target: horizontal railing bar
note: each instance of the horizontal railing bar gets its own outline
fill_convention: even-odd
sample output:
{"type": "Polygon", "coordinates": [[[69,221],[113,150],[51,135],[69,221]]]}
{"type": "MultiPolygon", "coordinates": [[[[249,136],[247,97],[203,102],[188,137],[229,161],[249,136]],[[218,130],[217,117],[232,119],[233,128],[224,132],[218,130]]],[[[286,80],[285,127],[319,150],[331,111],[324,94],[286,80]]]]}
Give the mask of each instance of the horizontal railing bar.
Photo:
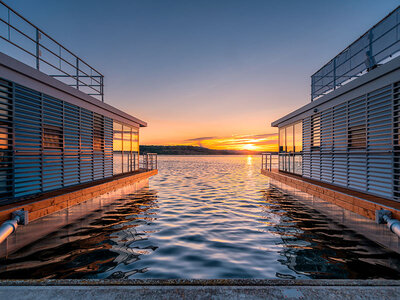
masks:
{"type": "MultiPolygon", "coordinates": [[[[57,70],[58,70],[63,73],[67,75],[69,74],[67,73],[66,72],[62,70],[50,63],[44,60],[39,57],[39,60],[47,64],[57,70]]],[[[81,81],[78,79],[76,79],[77,81],[81,83],[85,86],[88,86],[90,89],[91,87],[86,84],[82,81],[81,81]]],[[[91,88],[95,91],[100,93],[101,92],[97,90],[93,88],[91,88]]]]}
{"type": "MultiPolygon", "coordinates": [[[[42,30],[32,23],[25,18],[10,7],[1,0],[0,1],[0,3],[4,6],[18,17],[36,29],[42,34],[48,38],[66,51],[72,55],[77,58],[86,65],[90,67],[83,59],[81,59],[76,55],[54,39],[42,30]]],[[[96,71],[99,75],[103,75],[100,72],[95,69],[91,67],[94,71],[96,71]]]]}
{"type": "MultiPolygon", "coordinates": [[[[332,62],[340,55],[344,53],[352,46],[354,45],[375,28],[382,23],[397,10],[400,8],[400,6],[399,6],[396,8],[391,12],[384,18],[379,22],[369,29],[362,35],[352,43],[343,50],[327,63],[314,73],[318,73],[320,71],[332,62]]],[[[397,23],[393,28],[398,25],[397,23]]]]}
{"type": "MultiPolygon", "coordinates": [[[[400,27],[399,19],[394,20],[395,24],[385,23],[387,19],[395,13],[400,12],[400,5],[382,20],[376,24],[351,44],[334,57],[311,76],[312,80],[311,98],[312,101],[331,92],[337,88],[362,75],[368,70],[369,66],[364,65],[366,60],[358,59],[359,63],[352,66],[353,59],[369,49],[377,45],[379,46],[383,45],[384,47],[375,53],[371,53],[371,57],[375,58],[382,54],[384,54],[391,48],[400,43],[400,40],[398,34],[392,43],[389,40],[389,44],[385,45],[385,41],[381,42],[385,38],[400,27]],[[374,29],[380,24],[389,25],[384,32],[380,33],[374,37],[374,29]],[[345,70],[349,68],[347,71],[337,75],[335,72],[344,66],[345,70]],[[368,38],[367,43],[361,45],[360,40],[368,38]],[[322,82],[327,79],[331,81],[324,83],[322,82]],[[327,73],[324,75],[320,74],[322,73],[327,73]]],[[[380,65],[378,63],[384,62],[394,56],[397,56],[400,51],[399,49],[393,49],[391,52],[381,57],[376,61],[374,66],[380,65]]]]}
{"type": "Polygon", "coordinates": [[[4,24],[8,30],[8,36],[5,34],[0,36],[6,42],[27,54],[36,59],[36,69],[40,70],[39,66],[41,62],[63,74],[64,75],[48,75],[55,78],[65,78],[69,77],[76,81],[76,85],[71,85],[78,89],[83,86],[89,88],[95,92],[89,95],[101,96],[101,100],[104,101],[104,77],[99,71],[92,67],[85,61],[76,55],[25,18],[15,11],[1,0],[0,5],[4,6],[7,10],[9,17],[12,12],[12,19],[0,18],[0,22],[4,24]],[[55,57],[59,62],[59,68],[47,59],[41,56],[40,50],[45,52],[46,56],[51,55],[47,58],[55,57]],[[22,44],[24,38],[33,43],[33,46],[36,46],[36,50],[31,52],[27,46],[22,44]],[[80,79],[89,78],[96,84],[88,84],[80,79]],[[69,74],[69,71],[65,70],[65,66],[72,68],[74,74],[69,74]],[[32,37],[31,29],[36,30],[36,36],[32,37]],[[25,28],[21,28],[25,24],[29,25],[25,28]],[[44,37],[47,44],[42,43],[44,37]],[[58,50],[51,50],[55,47],[58,47],[58,50]],[[83,66],[87,71],[78,66],[83,66]],[[76,61],[71,63],[71,59],[76,61]],[[60,64],[65,64],[62,68],[60,64]],[[62,56],[62,51],[64,55],[62,56]]]}
{"type": "Polygon", "coordinates": [[[90,76],[78,75],[80,76],[72,75],[50,75],[48,76],[57,77],[70,77],[74,78],[76,77],[91,78],[102,78],[102,76],[94,75],[92,76],[88,75],[90,76]]]}

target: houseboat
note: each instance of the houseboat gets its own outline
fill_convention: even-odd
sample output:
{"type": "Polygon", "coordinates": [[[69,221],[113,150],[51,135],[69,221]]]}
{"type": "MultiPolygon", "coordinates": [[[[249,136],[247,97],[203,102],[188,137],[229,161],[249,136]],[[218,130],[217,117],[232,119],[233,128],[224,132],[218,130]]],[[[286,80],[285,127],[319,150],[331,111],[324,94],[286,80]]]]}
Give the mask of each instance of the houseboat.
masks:
{"type": "Polygon", "coordinates": [[[345,210],[381,223],[386,223],[395,234],[400,234],[400,209],[400,75],[400,7],[397,8],[332,59],[311,76],[311,102],[273,122],[272,126],[278,128],[279,144],[278,163],[274,165],[273,154],[264,153],[261,172],[274,180],[339,206],[345,210]]]}
{"type": "MultiPolygon", "coordinates": [[[[0,39],[0,209],[0,225],[6,220],[14,232],[16,224],[31,221],[129,184],[141,184],[157,173],[156,158],[152,153],[145,155],[139,166],[139,128],[147,126],[145,122],[104,102],[104,78],[101,73],[4,3],[0,1],[0,18],[1,22],[0,39]]],[[[3,232],[10,232],[10,227],[0,227],[0,241],[4,238],[3,232]]]]}

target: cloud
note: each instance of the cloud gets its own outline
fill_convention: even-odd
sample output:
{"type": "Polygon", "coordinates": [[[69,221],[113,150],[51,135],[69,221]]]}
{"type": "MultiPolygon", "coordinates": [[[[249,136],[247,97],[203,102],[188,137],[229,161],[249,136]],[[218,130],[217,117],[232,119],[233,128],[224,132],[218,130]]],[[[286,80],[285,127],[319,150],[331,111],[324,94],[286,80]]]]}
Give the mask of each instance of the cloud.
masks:
{"type": "Polygon", "coordinates": [[[278,139],[278,135],[275,133],[267,133],[265,134],[245,135],[223,136],[201,137],[189,139],[185,139],[184,143],[188,145],[192,145],[201,146],[213,149],[234,149],[232,150],[244,149],[250,145],[258,150],[267,150],[275,151],[275,148],[277,148],[278,139]]]}
{"type": "Polygon", "coordinates": [[[212,137],[203,137],[188,139],[184,140],[184,142],[190,142],[201,141],[215,139],[219,138],[214,136],[212,137]]]}

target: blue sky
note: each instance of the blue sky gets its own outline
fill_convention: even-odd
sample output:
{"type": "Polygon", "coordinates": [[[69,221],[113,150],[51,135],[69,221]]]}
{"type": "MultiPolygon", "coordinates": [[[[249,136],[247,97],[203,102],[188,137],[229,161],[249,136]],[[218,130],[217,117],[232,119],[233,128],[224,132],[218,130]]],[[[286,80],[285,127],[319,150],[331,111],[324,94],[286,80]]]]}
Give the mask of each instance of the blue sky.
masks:
{"type": "Polygon", "coordinates": [[[5,2],[103,73],[106,79],[105,101],[149,123],[149,127],[141,131],[141,142],[145,144],[178,144],[190,139],[205,137],[223,138],[274,133],[275,129],[268,127],[271,121],[310,101],[310,76],[325,63],[396,7],[400,3],[391,0],[377,1],[364,0],[342,1],[260,1],[256,0],[240,1],[159,1],[45,0],[6,0],[5,2]]]}

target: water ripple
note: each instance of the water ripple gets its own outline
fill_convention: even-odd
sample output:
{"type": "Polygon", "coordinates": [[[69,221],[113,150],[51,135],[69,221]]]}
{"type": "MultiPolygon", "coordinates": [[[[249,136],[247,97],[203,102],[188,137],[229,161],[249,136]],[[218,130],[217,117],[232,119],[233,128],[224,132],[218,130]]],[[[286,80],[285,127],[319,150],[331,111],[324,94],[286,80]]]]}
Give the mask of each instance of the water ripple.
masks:
{"type": "Polygon", "coordinates": [[[269,179],[259,174],[259,157],[226,157],[160,157],[160,173],[151,179],[150,187],[135,194],[128,194],[110,206],[104,207],[102,217],[93,217],[88,226],[72,229],[68,226],[56,233],[47,237],[47,248],[35,251],[35,243],[1,261],[0,278],[213,278],[281,278],[285,279],[306,278],[400,278],[400,256],[381,247],[340,225],[328,220],[324,216],[269,185],[269,179]],[[60,244],[60,238],[69,241],[60,244]]]}

